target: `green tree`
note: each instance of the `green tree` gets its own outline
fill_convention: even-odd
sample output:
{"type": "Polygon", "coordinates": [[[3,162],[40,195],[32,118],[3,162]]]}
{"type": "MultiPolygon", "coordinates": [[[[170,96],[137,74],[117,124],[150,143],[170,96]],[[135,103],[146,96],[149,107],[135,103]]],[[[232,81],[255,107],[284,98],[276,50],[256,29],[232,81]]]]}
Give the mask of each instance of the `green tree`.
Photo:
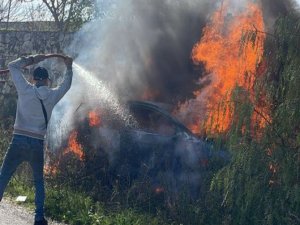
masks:
{"type": "Polygon", "coordinates": [[[245,101],[239,101],[239,95],[234,96],[236,114],[241,121],[237,121],[232,125],[227,145],[232,152],[233,158],[232,163],[221,171],[214,179],[212,183],[210,197],[214,199],[213,204],[217,205],[217,210],[213,211],[209,218],[213,221],[216,217],[222,218],[216,224],[242,224],[264,224],[268,225],[279,224],[295,225],[300,223],[300,140],[300,91],[299,87],[300,81],[300,21],[296,16],[291,15],[278,19],[275,25],[275,33],[268,38],[265,58],[268,64],[266,75],[256,81],[257,92],[263,88],[266,92],[266,97],[270,102],[270,112],[271,120],[260,138],[251,137],[250,124],[239,125],[251,120],[252,113],[255,109],[254,105],[245,101]],[[247,130],[242,132],[243,128],[247,130]]]}

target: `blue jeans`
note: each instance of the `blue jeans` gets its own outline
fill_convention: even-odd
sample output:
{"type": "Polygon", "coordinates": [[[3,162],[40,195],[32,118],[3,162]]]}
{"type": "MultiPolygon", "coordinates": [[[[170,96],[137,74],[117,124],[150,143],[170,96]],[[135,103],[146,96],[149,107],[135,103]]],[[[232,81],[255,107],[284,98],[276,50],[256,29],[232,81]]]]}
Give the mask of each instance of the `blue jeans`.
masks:
{"type": "Polygon", "coordinates": [[[2,199],[4,191],[11,177],[18,167],[22,162],[27,161],[30,165],[33,171],[34,182],[35,188],[35,203],[36,207],[35,216],[35,220],[42,220],[44,216],[44,201],[45,197],[44,182],[43,171],[44,161],[43,140],[38,139],[20,135],[14,135],[4,159],[1,169],[0,176],[0,200],[2,199]]]}

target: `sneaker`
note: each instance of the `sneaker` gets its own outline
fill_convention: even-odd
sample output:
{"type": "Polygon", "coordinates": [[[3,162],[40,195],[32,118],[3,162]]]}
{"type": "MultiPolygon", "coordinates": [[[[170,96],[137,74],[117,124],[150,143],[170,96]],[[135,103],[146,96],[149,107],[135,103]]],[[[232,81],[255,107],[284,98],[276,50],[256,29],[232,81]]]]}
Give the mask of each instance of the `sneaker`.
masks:
{"type": "Polygon", "coordinates": [[[46,219],[44,217],[43,220],[36,221],[35,220],[34,225],[48,225],[48,223],[46,219]]]}

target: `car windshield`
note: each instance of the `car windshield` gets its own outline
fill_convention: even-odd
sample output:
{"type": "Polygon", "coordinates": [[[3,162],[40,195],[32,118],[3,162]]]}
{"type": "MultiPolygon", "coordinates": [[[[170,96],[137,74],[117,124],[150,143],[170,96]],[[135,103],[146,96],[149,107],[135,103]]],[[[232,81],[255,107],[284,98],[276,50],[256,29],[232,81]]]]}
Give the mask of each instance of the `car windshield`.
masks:
{"type": "Polygon", "coordinates": [[[138,129],[142,130],[146,132],[154,133],[162,135],[166,135],[168,136],[175,135],[176,131],[176,129],[175,125],[171,120],[160,113],[150,109],[141,107],[133,107],[131,110],[133,116],[136,120],[138,124],[138,129]]]}

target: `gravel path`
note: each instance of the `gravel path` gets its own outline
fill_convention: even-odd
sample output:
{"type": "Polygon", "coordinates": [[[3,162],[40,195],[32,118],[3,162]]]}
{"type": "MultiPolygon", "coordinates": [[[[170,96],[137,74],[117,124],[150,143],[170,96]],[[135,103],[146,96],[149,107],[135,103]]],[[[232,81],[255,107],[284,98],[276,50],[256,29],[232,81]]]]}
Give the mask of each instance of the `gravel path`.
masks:
{"type": "MultiPolygon", "coordinates": [[[[33,222],[34,214],[34,213],[27,209],[23,207],[5,199],[1,199],[3,200],[0,203],[0,225],[33,225],[34,221],[33,222]]],[[[54,222],[48,220],[48,224],[51,225],[65,225],[65,224],[54,222]]]]}

